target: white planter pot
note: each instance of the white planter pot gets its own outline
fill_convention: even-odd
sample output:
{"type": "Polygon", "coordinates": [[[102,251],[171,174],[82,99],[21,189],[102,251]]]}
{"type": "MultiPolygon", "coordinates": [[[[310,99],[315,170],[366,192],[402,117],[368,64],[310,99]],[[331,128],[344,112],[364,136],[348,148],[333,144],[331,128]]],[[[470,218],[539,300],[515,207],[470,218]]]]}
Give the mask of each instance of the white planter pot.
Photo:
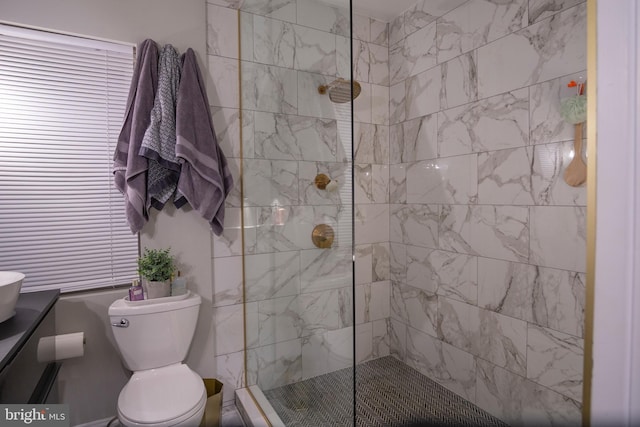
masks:
{"type": "Polygon", "coordinates": [[[145,281],[146,285],[147,299],[161,298],[170,296],[170,283],[167,279],[166,281],[145,281]]]}

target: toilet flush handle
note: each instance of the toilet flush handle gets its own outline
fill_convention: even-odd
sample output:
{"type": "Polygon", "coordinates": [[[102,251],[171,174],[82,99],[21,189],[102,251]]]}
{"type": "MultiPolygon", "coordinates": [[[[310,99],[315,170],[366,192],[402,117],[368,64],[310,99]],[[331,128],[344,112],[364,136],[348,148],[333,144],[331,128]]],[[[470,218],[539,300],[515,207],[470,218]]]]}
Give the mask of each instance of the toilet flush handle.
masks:
{"type": "Polygon", "coordinates": [[[127,328],[129,325],[129,321],[125,318],[121,318],[119,323],[112,323],[112,326],[117,327],[123,328],[127,328]]]}

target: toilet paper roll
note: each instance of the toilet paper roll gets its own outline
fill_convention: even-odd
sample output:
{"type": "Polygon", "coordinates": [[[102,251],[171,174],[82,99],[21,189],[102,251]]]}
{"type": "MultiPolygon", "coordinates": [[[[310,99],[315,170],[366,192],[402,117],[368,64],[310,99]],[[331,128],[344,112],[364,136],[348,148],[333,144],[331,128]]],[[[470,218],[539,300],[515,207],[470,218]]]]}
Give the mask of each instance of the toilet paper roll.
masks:
{"type": "Polygon", "coordinates": [[[83,356],[84,354],[84,332],[82,332],[51,336],[40,338],[38,343],[37,354],[38,362],[43,363],[63,360],[83,356]]]}

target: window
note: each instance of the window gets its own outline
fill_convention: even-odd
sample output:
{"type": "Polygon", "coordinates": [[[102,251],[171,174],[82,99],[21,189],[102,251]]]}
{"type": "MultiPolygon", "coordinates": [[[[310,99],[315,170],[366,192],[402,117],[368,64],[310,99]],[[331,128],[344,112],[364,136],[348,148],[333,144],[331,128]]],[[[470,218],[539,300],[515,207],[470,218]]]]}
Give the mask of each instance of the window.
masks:
{"type": "Polygon", "coordinates": [[[130,232],[125,216],[123,197],[114,186],[112,172],[113,154],[124,115],[133,69],[135,47],[10,26],[0,25],[0,270],[20,271],[26,275],[22,291],[61,288],[61,292],[126,284],[136,277],[136,261],[138,254],[138,238],[130,232]]]}

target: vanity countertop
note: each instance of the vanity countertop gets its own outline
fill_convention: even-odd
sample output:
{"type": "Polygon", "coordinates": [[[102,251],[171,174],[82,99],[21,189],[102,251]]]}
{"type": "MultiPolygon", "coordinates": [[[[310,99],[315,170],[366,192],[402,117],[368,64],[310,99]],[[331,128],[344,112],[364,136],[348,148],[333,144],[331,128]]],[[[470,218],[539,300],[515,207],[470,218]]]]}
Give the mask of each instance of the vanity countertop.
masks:
{"type": "Polygon", "coordinates": [[[4,369],[6,365],[10,363],[19,351],[36,329],[40,323],[54,305],[58,299],[60,291],[56,290],[50,290],[26,293],[20,294],[15,308],[16,314],[11,318],[0,324],[0,372],[4,369]]]}

